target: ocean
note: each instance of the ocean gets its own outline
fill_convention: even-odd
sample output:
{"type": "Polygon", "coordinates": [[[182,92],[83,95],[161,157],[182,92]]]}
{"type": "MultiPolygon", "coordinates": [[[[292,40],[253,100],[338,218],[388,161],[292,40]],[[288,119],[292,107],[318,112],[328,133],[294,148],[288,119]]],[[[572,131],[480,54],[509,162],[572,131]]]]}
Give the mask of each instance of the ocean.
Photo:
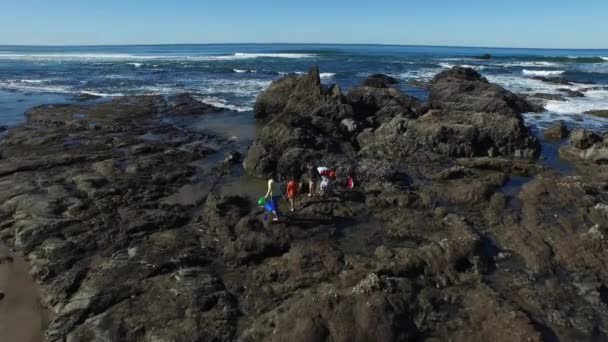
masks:
{"type": "Polygon", "coordinates": [[[547,112],[539,114],[526,114],[526,121],[535,128],[541,128],[558,119],[566,120],[570,125],[601,129],[608,128],[608,119],[583,114],[587,110],[608,109],[608,50],[568,50],[362,45],[230,44],[220,45],[99,46],[91,47],[50,47],[0,46],[0,125],[13,126],[24,122],[23,112],[37,104],[74,102],[77,95],[86,94],[109,98],[122,95],[143,94],[171,94],[185,92],[195,93],[203,101],[236,112],[251,112],[256,96],[274,80],[288,73],[305,73],[313,63],[320,66],[322,81],[326,83],[337,83],[345,90],[359,83],[371,73],[383,73],[399,78],[401,90],[424,100],[428,91],[416,87],[414,81],[429,81],[436,73],[456,65],[473,67],[490,80],[518,93],[560,93],[559,89],[584,90],[584,97],[568,97],[565,101],[549,100],[546,105],[547,112]],[[562,77],[570,81],[568,85],[554,84],[535,79],[535,76],[562,77]],[[492,59],[475,59],[482,54],[490,54],[492,59]]]}

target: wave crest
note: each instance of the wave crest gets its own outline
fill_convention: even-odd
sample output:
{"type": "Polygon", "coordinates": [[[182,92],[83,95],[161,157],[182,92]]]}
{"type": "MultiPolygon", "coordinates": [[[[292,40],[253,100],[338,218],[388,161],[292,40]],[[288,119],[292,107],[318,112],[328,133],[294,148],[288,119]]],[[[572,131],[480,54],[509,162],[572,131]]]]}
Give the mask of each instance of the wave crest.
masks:
{"type": "Polygon", "coordinates": [[[550,76],[554,76],[563,74],[566,71],[562,70],[533,70],[523,69],[521,74],[528,76],[544,76],[542,77],[550,76]]]}

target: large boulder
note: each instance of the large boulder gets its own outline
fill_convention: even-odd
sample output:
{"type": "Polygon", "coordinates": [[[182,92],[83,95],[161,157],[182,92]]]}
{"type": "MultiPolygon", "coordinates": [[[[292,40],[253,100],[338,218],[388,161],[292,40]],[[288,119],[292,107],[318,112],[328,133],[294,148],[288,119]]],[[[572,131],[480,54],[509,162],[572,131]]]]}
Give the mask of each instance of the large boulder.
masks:
{"type": "Polygon", "coordinates": [[[548,140],[558,140],[565,139],[567,136],[568,138],[569,130],[564,121],[560,120],[553,124],[543,132],[544,138],[548,140]]]}
{"type": "Polygon", "coordinates": [[[387,88],[392,86],[398,83],[398,81],[396,78],[383,74],[372,74],[374,75],[370,75],[367,79],[363,81],[362,85],[377,88],[387,88]]]}
{"type": "Polygon", "coordinates": [[[346,105],[343,96],[339,87],[335,85],[328,87],[321,83],[319,70],[317,66],[313,66],[307,74],[298,76],[296,75],[289,75],[284,78],[274,81],[267,90],[259,96],[254,106],[254,111],[256,118],[260,118],[271,117],[278,114],[285,113],[306,115],[315,114],[322,114],[343,119],[353,115],[352,114],[350,107],[346,105]]]}
{"type": "Polygon", "coordinates": [[[401,114],[410,117],[415,117],[421,106],[420,102],[413,97],[405,94],[394,88],[382,88],[363,85],[350,90],[346,96],[347,101],[351,105],[357,116],[363,118],[373,116],[384,117],[388,116],[392,117],[401,114]]]}
{"type": "Polygon", "coordinates": [[[585,129],[574,129],[570,135],[569,143],[561,147],[559,151],[559,154],[561,158],[575,162],[579,162],[597,164],[605,164],[608,160],[608,139],[599,135],[592,131],[585,129]]]}
{"type": "Polygon", "coordinates": [[[496,84],[491,83],[472,68],[455,67],[451,69],[444,71],[435,76],[431,84],[431,92],[429,98],[429,106],[434,109],[481,112],[492,113],[513,116],[517,116],[522,113],[538,111],[542,109],[532,104],[521,97],[511,92],[496,84]]]}
{"type": "Polygon", "coordinates": [[[368,130],[360,134],[357,138],[364,154],[376,155],[378,154],[393,158],[398,157],[404,157],[425,152],[455,157],[504,156],[523,158],[530,158],[537,157],[540,150],[538,142],[530,133],[521,120],[513,117],[506,117],[488,113],[431,111],[416,120],[404,118],[395,118],[383,124],[376,131],[368,130]]]}

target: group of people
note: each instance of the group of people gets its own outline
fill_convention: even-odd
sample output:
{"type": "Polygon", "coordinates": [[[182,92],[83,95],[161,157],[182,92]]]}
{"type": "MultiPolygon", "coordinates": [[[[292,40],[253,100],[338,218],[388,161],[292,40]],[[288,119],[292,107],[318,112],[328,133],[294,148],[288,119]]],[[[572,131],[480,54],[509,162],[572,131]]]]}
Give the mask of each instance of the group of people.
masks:
{"type": "MultiPolygon", "coordinates": [[[[292,175],[285,186],[284,193],[281,186],[275,180],[271,175],[268,180],[268,186],[267,193],[258,200],[258,205],[262,207],[266,210],[265,220],[267,220],[269,213],[273,215],[272,222],[279,222],[279,215],[278,200],[284,198],[289,202],[291,212],[295,211],[295,200],[303,187],[303,183],[298,183],[292,175]]],[[[334,193],[334,184],[337,178],[336,172],[333,170],[324,166],[318,167],[311,163],[307,163],[308,197],[318,196],[326,196],[334,193]]],[[[355,187],[354,173],[349,173],[347,180],[347,187],[351,189],[355,187]]]]}

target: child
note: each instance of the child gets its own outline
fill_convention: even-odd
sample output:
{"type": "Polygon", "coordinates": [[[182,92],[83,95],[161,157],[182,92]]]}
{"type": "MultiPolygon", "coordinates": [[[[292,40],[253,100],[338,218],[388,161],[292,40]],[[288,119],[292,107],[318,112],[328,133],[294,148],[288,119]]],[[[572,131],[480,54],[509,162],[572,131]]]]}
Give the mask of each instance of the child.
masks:
{"type": "Polygon", "coordinates": [[[290,204],[290,208],[291,212],[294,212],[294,205],[295,199],[298,193],[298,185],[295,181],[293,176],[292,176],[287,184],[286,191],[286,195],[288,200],[290,204]]]}
{"type": "Polygon", "coordinates": [[[274,218],[271,220],[274,222],[278,222],[279,220],[278,207],[275,199],[272,198],[268,201],[266,201],[265,197],[261,197],[258,201],[258,205],[262,207],[266,210],[266,213],[263,220],[267,220],[269,212],[270,213],[274,215],[274,218]]]}

